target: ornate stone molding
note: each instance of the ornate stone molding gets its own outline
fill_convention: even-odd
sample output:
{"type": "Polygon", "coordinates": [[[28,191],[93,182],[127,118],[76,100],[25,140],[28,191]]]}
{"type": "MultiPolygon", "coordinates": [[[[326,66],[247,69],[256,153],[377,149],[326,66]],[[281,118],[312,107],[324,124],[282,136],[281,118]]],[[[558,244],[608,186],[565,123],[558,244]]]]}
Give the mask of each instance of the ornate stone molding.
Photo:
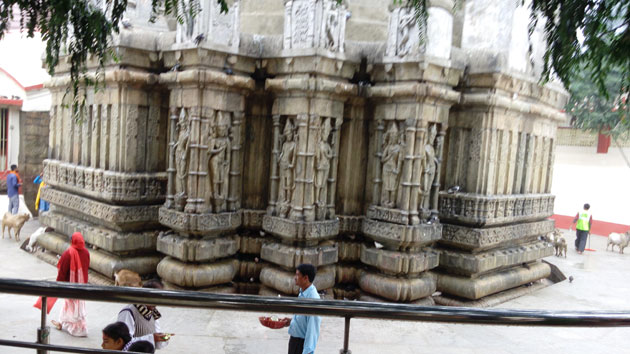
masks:
{"type": "Polygon", "coordinates": [[[212,236],[218,236],[236,230],[242,223],[242,214],[239,212],[217,213],[208,213],[194,214],[161,207],[159,210],[159,222],[163,225],[183,234],[190,234],[212,236]]]}
{"type": "Polygon", "coordinates": [[[292,270],[302,263],[309,263],[316,267],[331,265],[335,264],[338,260],[338,250],[337,245],[324,245],[316,247],[310,247],[302,248],[268,242],[262,245],[260,256],[262,259],[280,266],[288,270],[292,270]]]}
{"type": "Polygon", "coordinates": [[[553,231],[555,224],[554,220],[544,220],[535,222],[504,226],[484,228],[472,228],[463,226],[444,224],[440,243],[468,250],[482,251],[502,246],[515,246],[525,242],[534,240],[538,237],[553,231]]]}
{"type": "Polygon", "coordinates": [[[158,237],[157,244],[157,251],[185,262],[208,262],[232,256],[238,252],[238,243],[236,237],[228,237],[213,239],[190,240],[184,239],[172,234],[162,234],[158,237]]]}
{"type": "Polygon", "coordinates": [[[197,87],[203,87],[209,85],[219,85],[223,88],[228,89],[238,89],[245,90],[246,93],[254,89],[255,85],[255,81],[249,77],[237,75],[228,75],[220,71],[205,69],[191,69],[180,72],[173,71],[160,74],[159,79],[159,83],[167,85],[194,85],[197,87]]]}
{"type": "Polygon", "coordinates": [[[361,263],[371,266],[388,275],[409,277],[416,276],[422,272],[432,269],[438,266],[439,260],[439,252],[429,249],[419,252],[410,253],[406,252],[390,251],[383,249],[368,247],[362,244],[361,249],[361,263]]]}
{"type": "Polygon", "coordinates": [[[112,171],[78,165],[55,160],[44,160],[44,176],[46,183],[58,189],[89,197],[93,199],[114,203],[147,204],[155,204],[163,202],[165,197],[167,177],[166,173],[128,173],[112,171]]]}
{"type": "Polygon", "coordinates": [[[76,231],[81,232],[86,242],[89,244],[113,253],[144,251],[155,251],[157,236],[157,231],[121,233],[122,232],[114,232],[106,228],[97,226],[87,222],[83,222],[73,219],[67,217],[54,211],[40,214],[39,219],[42,224],[54,228],[56,232],[63,234],[69,238],[76,231]]]}
{"type": "Polygon", "coordinates": [[[454,275],[438,274],[438,282],[437,290],[469,299],[476,300],[482,297],[548,277],[551,273],[550,266],[544,263],[533,262],[524,267],[519,266],[483,276],[473,279],[454,275]]]}
{"type": "Polygon", "coordinates": [[[334,237],[339,233],[339,220],[336,219],[332,220],[317,221],[309,222],[295,221],[283,218],[270,216],[266,215],[263,219],[263,229],[279,237],[284,240],[291,241],[305,242],[308,244],[316,244],[320,241],[334,237]]]}
{"type": "Polygon", "coordinates": [[[284,77],[282,78],[270,78],[265,81],[266,89],[271,91],[280,93],[285,92],[295,91],[310,92],[313,96],[317,93],[328,93],[339,99],[338,95],[351,96],[356,96],[358,93],[357,85],[346,82],[333,80],[319,77],[313,78],[296,78],[284,77]]]}
{"type": "Polygon", "coordinates": [[[429,245],[441,238],[442,225],[438,224],[400,225],[368,219],[364,219],[362,226],[362,232],[370,238],[384,245],[386,249],[395,251],[398,250],[416,250],[421,247],[429,245]]]}
{"type": "Polygon", "coordinates": [[[560,114],[557,110],[565,106],[568,99],[568,94],[559,88],[548,85],[542,86],[536,81],[530,78],[528,79],[518,77],[504,73],[477,73],[469,75],[468,80],[468,87],[485,88],[494,90],[498,89],[507,93],[511,96],[515,95],[534,98],[543,104],[551,107],[556,108],[556,113],[560,114]]]}
{"type": "Polygon", "coordinates": [[[488,196],[464,193],[449,194],[445,192],[440,192],[439,205],[440,218],[444,221],[450,221],[477,226],[487,226],[518,222],[523,222],[545,218],[553,215],[555,196],[550,194],[500,195],[488,196]]]}
{"type": "Polygon", "coordinates": [[[338,215],[339,223],[339,233],[359,233],[361,230],[361,225],[363,220],[363,216],[350,216],[338,215]]]}
{"type": "Polygon", "coordinates": [[[543,241],[538,241],[533,243],[473,254],[464,251],[444,250],[440,250],[440,267],[447,270],[451,273],[473,277],[474,278],[489,272],[507,268],[512,266],[531,262],[554,254],[554,247],[543,241]]]}
{"type": "Polygon", "coordinates": [[[458,92],[448,88],[429,83],[398,83],[394,84],[372,86],[368,87],[368,92],[369,96],[378,99],[407,98],[416,98],[419,102],[428,101],[438,101],[443,103],[454,104],[459,102],[461,94],[458,92]]]}
{"type": "Polygon", "coordinates": [[[403,302],[408,302],[429,296],[435,292],[436,288],[436,276],[430,272],[424,273],[420,277],[408,279],[391,277],[386,275],[373,273],[366,271],[359,271],[358,278],[361,289],[367,292],[392,301],[403,302]]]}
{"type": "Polygon", "coordinates": [[[64,214],[72,215],[99,225],[104,225],[115,230],[121,231],[146,229],[159,226],[158,219],[158,213],[159,205],[127,206],[115,206],[95,201],[85,197],[75,195],[48,187],[43,189],[41,198],[48,201],[56,207],[62,208],[61,212],[64,214]],[[63,211],[64,208],[67,212],[63,211]]]}
{"type": "Polygon", "coordinates": [[[227,259],[216,263],[206,264],[189,264],[167,256],[157,266],[157,273],[164,280],[182,287],[197,288],[207,287],[231,282],[237,273],[238,269],[238,260],[234,259],[227,259]]]}

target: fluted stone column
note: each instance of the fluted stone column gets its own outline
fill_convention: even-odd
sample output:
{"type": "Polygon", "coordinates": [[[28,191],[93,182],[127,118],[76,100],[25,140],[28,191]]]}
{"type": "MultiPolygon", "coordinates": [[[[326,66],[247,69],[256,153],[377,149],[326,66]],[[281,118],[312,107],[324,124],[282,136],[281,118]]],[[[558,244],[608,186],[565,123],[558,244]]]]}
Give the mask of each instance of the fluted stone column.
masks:
{"type": "Polygon", "coordinates": [[[76,117],[72,115],[72,103],[66,89],[70,83],[66,68],[62,66],[48,84],[52,94],[52,102],[49,143],[50,155],[44,163],[44,178],[47,186],[42,193],[42,199],[49,201],[52,206],[50,211],[40,216],[40,222],[55,229],[55,233],[49,233],[42,236],[41,242],[50,244],[65,242],[73,232],[80,231],[92,249],[91,269],[111,278],[117,269],[126,268],[144,275],[153,273],[161,257],[155,251],[157,231],[161,228],[158,219],[158,206],[164,202],[166,191],[166,154],[167,112],[163,102],[165,92],[158,84],[158,77],[148,70],[157,64],[151,60],[151,43],[157,39],[152,33],[144,31],[123,31],[113,41],[121,62],[107,64],[102,75],[102,88],[96,92],[91,88],[86,89],[85,106],[76,117]],[[127,46],[141,38],[147,43],[145,48],[127,46]],[[129,70],[124,67],[134,67],[139,69],[129,70]]]}

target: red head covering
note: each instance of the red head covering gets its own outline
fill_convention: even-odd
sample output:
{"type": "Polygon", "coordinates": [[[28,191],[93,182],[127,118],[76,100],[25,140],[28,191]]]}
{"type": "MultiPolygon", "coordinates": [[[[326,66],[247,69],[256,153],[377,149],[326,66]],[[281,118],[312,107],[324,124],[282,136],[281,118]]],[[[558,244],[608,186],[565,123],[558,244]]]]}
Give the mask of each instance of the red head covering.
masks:
{"type": "MultiPolygon", "coordinates": [[[[82,235],[79,231],[72,234],[71,245],[66,252],[70,255],[70,274],[69,281],[76,283],[87,283],[87,279],[85,278],[80,256],[78,251],[85,249],[85,243],[82,235]]],[[[61,258],[58,264],[58,269],[61,269],[61,263],[62,265],[61,258]]]]}

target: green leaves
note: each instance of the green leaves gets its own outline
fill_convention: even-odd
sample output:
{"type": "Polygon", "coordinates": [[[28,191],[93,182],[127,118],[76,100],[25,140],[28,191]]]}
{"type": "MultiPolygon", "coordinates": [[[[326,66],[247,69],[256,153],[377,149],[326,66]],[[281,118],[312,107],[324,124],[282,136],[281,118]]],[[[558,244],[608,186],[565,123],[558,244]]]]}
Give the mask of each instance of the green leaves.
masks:
{"type": "Polygon", "coordinates": [[[620,70],[620,79],[624,84],[618,87],[628,86],[630,74],[630,17],[630,3],[626,0],[607,0],[603,1],[581,0],[532,0],[532,24],[535,25],[539,13],[543,17],[547,48],[543,74],[543,79],[547,80],[554,74],[558,76],[568,88],[574,80],[579,79],[583,67],[590,71],[590,78],[597,88],[600,94],[608,99],[610,92],[607,87],[607,80],[613,74],[613,70],[620,70]]]}

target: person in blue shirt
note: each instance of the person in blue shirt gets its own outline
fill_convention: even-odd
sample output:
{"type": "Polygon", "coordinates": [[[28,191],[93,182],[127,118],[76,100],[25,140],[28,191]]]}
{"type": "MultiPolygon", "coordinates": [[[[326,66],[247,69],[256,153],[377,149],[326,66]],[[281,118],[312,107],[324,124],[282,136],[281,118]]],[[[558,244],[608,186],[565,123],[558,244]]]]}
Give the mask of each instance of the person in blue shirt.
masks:
{"type": "MultiPolygon", "coordinates": [[[[321,317],[317,316],[295,315],[289,323],[289,328],[288,332],[290,336],[288,354],[310,354],[314,353],[319,335],[321,322],[321,317]]],[[[294,280],[296,285],[300,288],[298,298],[304,298],[321,299],[315,286],[312,284],[315,278],[316,270],[312,264],[300,264],[296,270],[294,280]]]]}
{"type": "Polygon", "coordinates": [[[13,164],[9,173],[6,178],[7,189],[7,193],[9,198],[9,204],[8,211],[15,215],[18,213],[19,207],[19,188],[21,185],[21,181],[19,177],[19,173],[17,167],[17,165],[13,164]]]}

